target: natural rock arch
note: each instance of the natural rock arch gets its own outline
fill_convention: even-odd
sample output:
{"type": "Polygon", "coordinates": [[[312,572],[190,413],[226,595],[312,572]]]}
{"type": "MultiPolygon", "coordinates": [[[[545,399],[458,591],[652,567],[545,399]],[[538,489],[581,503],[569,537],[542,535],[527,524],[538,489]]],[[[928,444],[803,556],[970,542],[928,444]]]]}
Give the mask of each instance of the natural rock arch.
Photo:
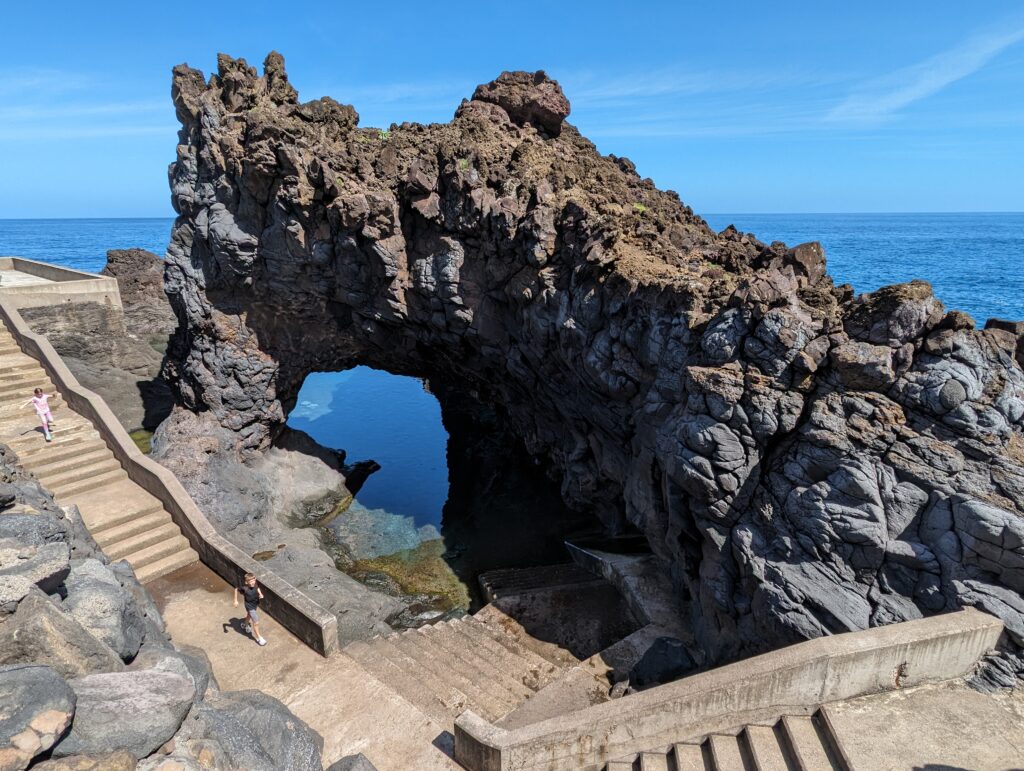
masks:
{"type": "Polygon", "coordinates": [[[895,621],[973,603],[1004,617],[1017,643],[1024,642],[1024,437],[1024,375],[1012,354],[1017,341],[1002,331],[977,331],[966,314],[945,311],[923,281],[860,296],[831,283],[819,245],[766,245],[731,228],[717,235],[672,192],[659,191],[625,159],[602,155],[567,122],[569,104],[545,74],[506,73],[462,103],[450,124],[361,130],[354,109],[327,98],[300,104],[277,53],[269,55],[263,74],[223,54],[210,81],[186,66],[175,68],[173,94],[182,129],[170,183],[178,216],[168,254],[166,287],[181,322],[167,369],[186,408],[209,411],[235,434],[242,453],[259,453],[283,423],[307,372],[364,364],[462,386],[502,405],[515,432],[561,476],[563,497],[572,507],[593,510],[612,531],[630,522],[644,533],[670,577],[703,649],[719,661],[801,638],[895,621]]]}

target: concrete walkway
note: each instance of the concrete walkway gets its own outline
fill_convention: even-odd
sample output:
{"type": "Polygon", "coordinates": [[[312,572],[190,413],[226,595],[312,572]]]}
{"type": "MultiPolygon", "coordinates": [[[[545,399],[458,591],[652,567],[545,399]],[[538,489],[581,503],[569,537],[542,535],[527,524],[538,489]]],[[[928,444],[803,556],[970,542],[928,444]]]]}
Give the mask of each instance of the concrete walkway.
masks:
{"type": "Polygon", "coordinates": [[[46,442],[33,408],[26,404],[36,386],[53,395],[57,390],[39,363],[21,351],[13,335],[0,323],[0,441],[15,450],[21,467],[33,473],[62,506],[77,505],[86,526],[107,555],[113,560],[127,559],[143,583],[196,561],[198,557],[160,502],[132,481],[89,421],[74,412],[58,397],[49,401],[56,422],[52,442],[46,442]]]}
{"type": "Polygon", "coordinates": [[[232,607],[232,588],[200,563],[151,582],[146,588],[152,593],[175,642],[198,646],[208,653],[219,685],[226,690],[256,688],[278,698],[326,739],[323,756],[325,767],[348,754],[362,752],[382,771],[446,771],[461,768],[450,759],[452,737],[447,728],[434,721],[366,671],[348,655],[339,652],[325,659],[307,647],[264,613],[260,628],[269,645],[260,647],[240,629],[244,610],[232,607]]]}

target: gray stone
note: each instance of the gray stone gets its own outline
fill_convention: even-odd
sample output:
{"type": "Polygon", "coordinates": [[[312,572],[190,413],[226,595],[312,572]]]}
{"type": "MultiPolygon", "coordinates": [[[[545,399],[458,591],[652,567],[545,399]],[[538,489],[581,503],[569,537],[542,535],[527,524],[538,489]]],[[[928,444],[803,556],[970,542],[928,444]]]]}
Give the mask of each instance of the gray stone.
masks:
{"type": "Polygon", "coordinates": [[[141,670],[89,675],[69,682],[77,697],[77,708],[70,733],[53,749],[54,757],[65,757],[78,754],[96,754],[123,749],[129,751],[137,760],[146,757],[172,738],[181,725],[193,703],[195,688],[190,678],[160,670],[141,670]]]}
{"type": "Polygon", "coordinates": [[[644,687],[672,681],[687,674],[695,669],[696,664],[681,640],[669,637],[659,637],[654,641],[629,673],[629,684],[634,687],[644,687]]]}
{"type": "Polygon", "coordinates": [[[68,545],[62,541],[44,543],[37,545],[22,543],[18,540],[10,538],[0,539],[0,576],[9,575],[18,575],[30,580],[46,593],[53,593],[62,585],[70,570],[70,551],[68,545]]]}
{"type": "Polygon", "coordinates": [[[0,666],[0,769],[25,769],[34,757],[50,749],[63,735],[71,723],[75,710],[76,699],[73,691],[58,673],[46,666],[0,666]]]}
{"type": "Polygon", "coordinates": [[[329,766],[325,771],[377,771],[376,767],[361,753],[344,757],[329,766]]]}
{"type": "Polygon", "coordinates": [[[195,701],[199,703],[204,697],[208,688],[219,689],[213,676],[212,669],[208,656],[201,649],[183,645],[181,650],[172,648],[154,647],[145,646],[129,666],[128,670],[139,670],[152,669],[171,672],[191,679],[195,687],[195,701]]]}
{"type": "Polygon", "coordinates": [[[323,746],[322,737],[293,715],[280,701],[259,691],[250,691],[212,693],[193,710],[181,731],[181,738],[190,741],[203,740],[216,742],[226,755],[233,767],[257,770],[290,769],[297,771],[320,771],[322,767],[320,754],[323,746]]]}
{"type": "Polygon", "coordinates": [[[5,618],[0,617],[0,664],[17,664],[32,663],[49,665],[65,678],[72,678],[93,673],[123,670],[123,662],[111,648],[91,634],[72,616],[33,586],[19,603],[15,612],[5,618]]]}
{"type": "Polygon", "coordinates": [[[113,649],[123,660],[129,660],[138,652],[145,634],[145,625],[135,606],[134,599],[121,585],[113,572],[96,560],[88,559],[74,565],[65,583],[67,594],[65,604],[74,618],[97,637],[113,649]]]}

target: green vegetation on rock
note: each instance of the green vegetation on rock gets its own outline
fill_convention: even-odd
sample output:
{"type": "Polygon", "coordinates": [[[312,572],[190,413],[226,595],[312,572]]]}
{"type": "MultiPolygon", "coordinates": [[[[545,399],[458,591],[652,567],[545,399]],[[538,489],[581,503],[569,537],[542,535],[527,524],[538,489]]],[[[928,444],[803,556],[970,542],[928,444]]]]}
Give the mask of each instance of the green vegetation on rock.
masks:
{"type": "Polygon", "coordinates": [[[467,590],[443,558],[445,547],[442,539],[434,539],[423,542],[415,548],[373,558],[357,560],[347,572],[373,571],[387,574],[394,579],[405,593],[412,595],[428,595],[439,598],[447,608],[469,608],[470,600],[467,590]]]}

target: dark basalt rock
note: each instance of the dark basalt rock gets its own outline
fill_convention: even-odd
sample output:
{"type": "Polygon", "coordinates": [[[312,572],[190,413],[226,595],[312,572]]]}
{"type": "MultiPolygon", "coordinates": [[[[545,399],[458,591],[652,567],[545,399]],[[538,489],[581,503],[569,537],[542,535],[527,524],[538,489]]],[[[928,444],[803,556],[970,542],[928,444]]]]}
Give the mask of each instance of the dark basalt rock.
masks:
{"type": "Polygon", "coordinates": [[[550,79],[542,70],[532,73],[520,71],[502,73],[495,81],[477,87],[471,101],[495,104],[502,108],[513,122],[520,126],[528,124],[541,128],[550,136],[559,136],[563,123],[570,113],[570,105],[557,82],[550,79]]]}
{"type": "Polygon", "coordinates": [[[276,58],[263,76],[225,56],[209,84],[195,69],[175,68],[173,92],[181,127],[178,159],[171,169],[172,200],[178,213],[168,253],[165,285],[180,323],[165,368],[182,404],[228,431],[241,457],[259,457],[279,433],[306,374],[363,364],[473,390],[506,412],[510,428],[561,483],[566,503],[593,514],[613,533],[635,526],[649,541],[710,664],[804,639],[978,604],[1022,629],[1020,565],[1024,540],[1024,376],[1004,329],[978,331],[959,315],[948,315],[923,281],[858,296],[831,283],[820,245],[765,244],[732,228],[716,234],[671,192],[659,191],[624,159],[603,156],[563,120],[569,111],[555,85],[538,76],[507,75],[480,89],[448,125],[398,125],[387,133],[318,122],[280,86],[284,66],[276,58]]]}

